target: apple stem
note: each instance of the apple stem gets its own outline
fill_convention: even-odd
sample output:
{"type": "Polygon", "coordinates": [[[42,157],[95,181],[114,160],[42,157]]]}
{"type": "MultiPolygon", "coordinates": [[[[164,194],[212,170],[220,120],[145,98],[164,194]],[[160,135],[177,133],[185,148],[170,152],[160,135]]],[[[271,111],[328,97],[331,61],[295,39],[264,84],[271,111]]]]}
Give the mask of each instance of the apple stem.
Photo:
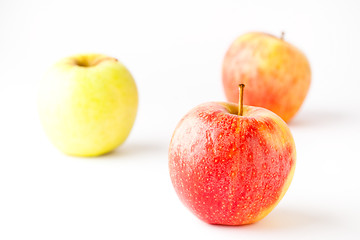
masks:
{"type": "Polygon", "coordinates": [[[239,84],[239,98],[238,113],[239,116],[243,116],[243,93],[245,85],[246,84],[239,84]]]}
{"type": "Polygon", "coordinates": [[[283,40],[284,40],[285,32],[283,31],[282,30],[280,39],[283,40]]]}

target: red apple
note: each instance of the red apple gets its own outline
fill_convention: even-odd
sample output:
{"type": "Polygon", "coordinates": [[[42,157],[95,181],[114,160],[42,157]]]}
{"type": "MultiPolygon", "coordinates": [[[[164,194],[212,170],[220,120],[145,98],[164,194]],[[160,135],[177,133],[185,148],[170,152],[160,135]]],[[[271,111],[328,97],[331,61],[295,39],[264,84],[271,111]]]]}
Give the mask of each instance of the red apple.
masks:
{"type": "Polygon", "coordinates": [[[204,221],[212,224],[235,225],[240,225],[253,223],[265,217],[279,202],[289,187],[294,173],[296,158],[294,141],[289,129],[284,121],[278,116],[270,111],[260,107],[243,106],[243,116],[239,115],[238,104],[211,102],[197,106],[184,116],[176,128],[172,137],[169,149],[169,167],[172,183],[181,201],[198,217],[204,221]]]}
{"type": "Polygon", "coordinates": [[[272,111],[281,117],[284,121],[288,122],[299,110],[307,94],[311,80],[311,74],[310,65],[305,55],[297,48],[284,40],[283,37],[279,38],[265,33],[249,33],[241,36],[234,41],[226,53],[223,63],[223,84],[226,96],[229,101],[238,103],[238,96],[237,87],[241,82],[247,86],[247,93],[244,97],[244,104],[263,107],[272,111]]]}

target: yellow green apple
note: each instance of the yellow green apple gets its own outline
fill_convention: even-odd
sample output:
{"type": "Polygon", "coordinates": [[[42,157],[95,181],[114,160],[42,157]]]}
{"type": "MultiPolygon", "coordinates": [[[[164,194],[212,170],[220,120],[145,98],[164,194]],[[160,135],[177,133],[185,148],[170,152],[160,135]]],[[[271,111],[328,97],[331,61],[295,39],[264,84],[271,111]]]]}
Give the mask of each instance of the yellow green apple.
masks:
{"type": "Polygon", "coordinates": [[[123,143],[130,133],[136,117],[138,102],[137,88],[134,79],[126,67],[115,58],[100,54],[81,54],[61,59],[49,69],[39,86],[38,107],[40,119],[47,135],[53,144],[64,153],[76,156],[96,156],[110,152],[123,143]]]}
{"type": "Polygon", "coordinates": [[[279,38],[265,33],[254,32],[245,34],[239,37],[232,43],[225,56],[223,63],[223,75],[222,79],[226,97],[229,101],[238,103],[238,96],[237,87],[241,82],[247,86],[247,93],[244,97],[244,104],[266,108],[274,112],[287,122],[298,112],[308,92],[311,80],[311,71],[309,62],[305,55],[297,48],[283,39],[283,36],[279,38]]]}

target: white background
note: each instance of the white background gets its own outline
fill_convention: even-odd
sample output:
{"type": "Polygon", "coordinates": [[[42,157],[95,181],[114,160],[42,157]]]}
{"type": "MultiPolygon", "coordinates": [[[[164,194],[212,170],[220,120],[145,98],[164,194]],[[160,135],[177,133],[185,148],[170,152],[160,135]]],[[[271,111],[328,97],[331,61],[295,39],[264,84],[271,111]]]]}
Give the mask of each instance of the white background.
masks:
{"type": "Polygon", "coordinates": [[[360,239],[360,187],[359,135],[360,131],[359,57],[360,53],[360,5],[358,1],[222,1],[41,1],[1,0],[0,8],[0,239],[277,239],[360,239]],[[249,31],[263,31],[276,35],[286,31],[285,39],[303,50],[311,62],[313,77],[310,92],[301,110],[289,125],[296,142],[298,157],[296,173],[290,189],[276,209],[259,223],[240,227],[213,226],[200,221],[181,204],[170,182],[167,163],[167,149],[174,128],[183,115],[198,104],[210,101],[225,101],[221,80],[221,66],[223,57],[231,42],[238,36],[249,31]],[[44,134],[38,119],[36,105],[36,91],[38,81],[48,67],[60,58],[82,52],[98,52],[116,57],[128,67],[137,82],[140,100],[136,123],[127,141],[113,153],[97,158],[78,158],[66,156],[53,147],[44,134]]]}

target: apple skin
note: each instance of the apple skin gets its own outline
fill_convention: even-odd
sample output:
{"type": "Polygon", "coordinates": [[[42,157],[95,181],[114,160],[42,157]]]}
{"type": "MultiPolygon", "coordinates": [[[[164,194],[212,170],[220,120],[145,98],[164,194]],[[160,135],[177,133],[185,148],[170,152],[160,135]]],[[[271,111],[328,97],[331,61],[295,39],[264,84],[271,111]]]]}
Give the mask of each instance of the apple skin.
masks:
{"type": "Polygon", "coordinates": [[[136,117],[138,102],[138,96],[136,84],[129,71],[117,59],[99,54],[81,54],[62,59],[51,67],[39,85],[38,108],[41,121],[46,133],[54,145],[63,152],[69,155],[80,156],[96,156],[108,153],[124,142],[131,130],[136,117]]]}
{"type": "Polygon", "coordinates": [[[292,117],[298,112],[309,90],[311,79],[311,72],[310,65],[306,57],[300,50],[281,39],[265,33],[255,33],[243,34],[233,42],[224,57],[222,79],[226,97],[228,101],[238,103],[238,95],[237,86],[241,83],[245,84],[247,93],[244,97],[244,104],[254,106],[263,107],[270,110],[280,116],[284,121],[289,122],[292,117]]]}
{"type": "Polygon", "coordinates": [[[242,225],[256,222],[265,217],[279,202],[287,191],[293,177],[296,163],[296,154],[294,141],[289,129],[286,124],[280,117],[268,110],[258,107],[244,106],[243,116],[237,116],[237,105],[232,103],[220,103],[212,102],[197,106],[184,116],[177,126],[173,134],[169,148],[169,168],[171,180],[176,192],[183,204],[202,220],[210,224],[233,225],[242,225]]]}

